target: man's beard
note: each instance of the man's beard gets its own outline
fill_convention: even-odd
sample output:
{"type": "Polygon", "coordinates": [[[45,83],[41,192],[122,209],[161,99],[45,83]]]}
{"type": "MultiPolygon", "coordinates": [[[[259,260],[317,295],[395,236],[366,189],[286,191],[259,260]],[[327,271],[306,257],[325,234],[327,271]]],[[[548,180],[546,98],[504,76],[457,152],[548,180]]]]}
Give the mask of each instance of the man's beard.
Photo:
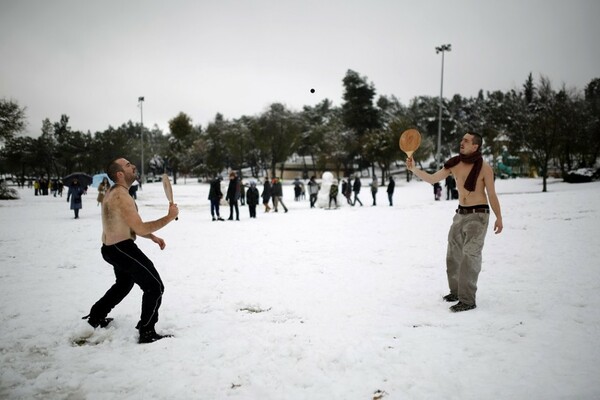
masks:
{"type": "Polygon", "coordinates": [[[131,186],[136,179],[136,175],[134,174],[130,174],[132,175],[126,175],[125,180],[128,186],[131,186]]]}

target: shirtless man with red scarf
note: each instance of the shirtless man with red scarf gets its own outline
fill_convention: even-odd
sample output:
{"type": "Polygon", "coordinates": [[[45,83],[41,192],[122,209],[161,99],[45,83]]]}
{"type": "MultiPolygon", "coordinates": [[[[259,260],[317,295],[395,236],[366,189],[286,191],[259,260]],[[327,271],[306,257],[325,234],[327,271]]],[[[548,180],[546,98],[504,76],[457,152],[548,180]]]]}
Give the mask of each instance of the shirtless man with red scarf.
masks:
{"type": "Polygon", "coordinates": [[[460,144],[460,154],[447,161],[442,169],[432,175],[416,167],[412,158],[408,158],[406,162],[408,169],[421,179],[431,184],[441,181],[451,174],[454,176],[459,194],[459,206],[454,217],[448,236],[448,244],[446,260],[448,281],[450,293],[442,298],[446,301],[458,303],[450,307],[450,311],[457,312],[470,310],[476,308],[476,296],[478,276],[481,270],[482,251],[489,220],[489,212],[490,206],[496,217],[494,225],[494,233],[499,234],[503,228],[501,210],[494,183],[494,174],[490,165],[483,160],[480,151],[482,144],[482,137],[475,133],[466,133],[463,137],[460,144]]]}

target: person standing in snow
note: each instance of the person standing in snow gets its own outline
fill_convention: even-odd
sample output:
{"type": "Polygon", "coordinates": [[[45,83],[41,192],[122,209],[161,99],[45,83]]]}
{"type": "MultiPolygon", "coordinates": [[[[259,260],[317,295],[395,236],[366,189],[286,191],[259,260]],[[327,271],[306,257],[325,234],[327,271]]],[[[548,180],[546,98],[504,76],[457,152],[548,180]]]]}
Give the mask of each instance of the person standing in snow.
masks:
{"type": "Polygon", "coordinates": [[[246,204],[246,186],[240,173],[239,183],[240,191],[240,204],[241,206],[245,206],[246,204]]]}
{"type": "Polygon", "coordinates": [[[376,176],[373,176],[372,182],[370,184],[371,191],[373,202],[372,206],[376,206],[376,197],[378,190],[378,184],[376,176]]]}
{"type": "Polygon", "coordinates": [[[228,220],[233,220],[233,212],[235,208],[236,220],[239,221],[239,213],[238,200],[240,196],[240,184],[235,172],[231,172],[229,176],[230,181],[226,195],[226,199],[229,203],[230,209],[230,214],[228,220]]]}
{"type": "Polygon", "coordinates": [[[309,181],[308,184],[309,188],[309,192],[310,208],[314,208],[317,201],[318,193],[320,189],[319,185],[316,181],[316,176],[312,176],[309,181]]]}
{"type": "Polygon", "coordinates": [[[259,199],[260,197],[258,189],[256,187],[256,182],[251,179],[250,186],[247,191],[246,196],[248,208],[249,210],[250,218],[256,218],[256,208],[259,203],[259,199]]]}
{"type": "Polygon", "coordinates": [[[154,329],[158,319],[158,310],[161,304],[164,286],[159,274],[152,262],[137,246],[134,241],[138,235],[151,240],[163,250],[166,245],[163,239],[156,236],[152,232],[156,232],[178,217],[178,206],[173,203],[169,204],[167,215],[154,221],[143,222],[139,214],[134,200],[129,194],[129,189],[136,178],[136,167],[124,158],[119,158],[110,162],[106,171],[110,179],[115,183],[107,193],[102,204],[102,252],[103,259],[113,266],[116,280],[112,287],[92,307],[89,314],[84,317],[93,328],[106,327],[112,319],[107,317],[110,311],[124,299],[136,283],[143,292],[141,315],[136,327],[139,331],[138,343],[150,343],[171,336],[158,334],[154,329]]]}
{"type": "Polygon", "coordinates": [[[348,204],[352,206],[353,205],[351,197],[352,191],[351,179],[348,176],[347,180],[345,179],[342,180],[342,185],[341,190],[342,194],[346,199],[348,204]]]}
{"type": "Polygon", "coordinates": [[[271,198],[272,192],[272,190],[270,182],[268,176],[266,176],[264,182],[263,190],[262,194],[263,204],[265,207],[265,213],[269,212],[271,209],[269,205],[269,202],[271,198]]]}
{"type": "Polygon", "coordinates": [[[210,202],[212,221],[224,221],[220,214],[220,202],[223,196],[221,188],[221,183],[222,179],[221,176],[217,176],[211,181],[210,186],[208,198],[210,202]]]}
{"type": "Polygon", "coordinates": [[[282,199],[283,195],[283,192],[281,180],[278,178],[276,176],[273,180],[272,185],[272,193],[274,208],[274,212],[278,212],[278,205],[281,204],[284,209],[284,212],[287,214],[288,210],[282,199]]]}
{"type": "Polygon", "coordinates": [[[82,207],[82,196],[84,193],[84,189],[80,185],[76,178],[69,187],[67,198],[67,202],[70,202],[70,207],[74,212],[74,219],[79,219],[79,211],[82,207]]]}
{"type": "Polygon", "coordinates": [[[389,178],[389,182],[387,188],[387,193],[390,207],[391,206],[393,206],[393,196],[395,188],[395,181],[391,175],[389,178]]]}
{"type": "Polygon", "coordinates": [[[299,178],[295,178],[293,185],[294,185],[294,201],[300,201],[301,196],[303,189],[303,185],[299,178]]]}
{"type": "Polygon", "coordinates": [[[110,187],[110,182],[109,184],[108,178],[104,177],[102,181],[99,185],[97,191],[98,191],[97,200],[97,205],[101,205],[102,202],[105,195],[107,191],[110,187]]]}
{"type": "Polygon", "coordinates": [[[449,200],[454,199],[453,194],[454,189],[455,191],[456,185],[454,178],[450,175],[446,177],[445,184],[446,188],[447,196],[446,200],[449,200]]]}
{"type": "Polygon", "coordinates": [[[330,210],[332,201],[335,203],[335,208],[338,208],[337,197],[339,191],[338,186],[338,180],[334,179],[331,185],[329,195],[329,202],[328,207],[330,210]]]}
{"type": "Polygon", "coordinates": [[[360,194],[361,186],[361,182],[358,176],[356,176],[353,186],[354,198],[353,205],[355,205],[357,201],[359,202],[362,208],[363,204],[358,197],[359,192],[360,194]]]}
{"type": "Polygon", "coordinates": [[[434,198],[435,201],[439,201],[441,197],[442,193],[442,188],[440,183],[438,182],[437,182],[433,184],[433,188],[434,198]]]}
{"type": "Polygon", "coordinates": [[[433,184],[442,180],[451,174],[455,177],[456,182],[459,193],[459,205],[449,232],[446,260],[448,281],[450,293],[442,298],[447,302],[459,302],[449,308],[452,312],[466,311],[476,308],[476,296],[478,276],[481,270],[482,252],[485,237],[488,226],[490,205],[495,215],[494,232],[498,235],[503,229],[503,225],[500,204],[495,190],[494,175],[492,168],[488,163],[484,162],[481,154],[482,138],[478,133],[466,133],[460,143],[460,154],[448,160],[440,170],[431,174],[417,168],[412,157],[406,160],[407,168],[424,181],[433,184]]]}

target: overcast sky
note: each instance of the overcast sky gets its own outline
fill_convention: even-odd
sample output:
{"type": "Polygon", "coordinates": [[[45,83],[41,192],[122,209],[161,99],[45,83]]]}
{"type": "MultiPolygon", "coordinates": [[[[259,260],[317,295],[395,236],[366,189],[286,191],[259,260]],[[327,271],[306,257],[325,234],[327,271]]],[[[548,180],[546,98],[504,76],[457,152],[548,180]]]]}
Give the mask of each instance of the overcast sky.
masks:
{"type": "Polygon", "coordinates": [[[417,95],[439,96],[442,59],[434,47],[449,43],[453,49],[445,55],[444,98],[455,94],[474,97],[481,88],[485,91],[519,89],[531,71],[537,82],[541,74],[551,79],[554,87],[583,89],[592,79],[600,77],[599,25],[600,0],[437,0],[433,1],[377,0],[298,0],[132,1],[0,0],[0,98],[13,100],[26,109],[29,135],[38,136],[44,117],[57,122],[63,113],[69,116],[72,129],[95,132],[141,119],[138,97],[143,96],[143,125],[150,127],[156,124],[168,134],[168,121],[180,112],[188,114],[195,124],[205,126],[219,112],[229,119],[262,113],[272,102],[282,102],[294,111],[327,98],[340,106],[343,92],[342,79],[350,68],[374,84],[378,95],[396,95],[406,106],[417,95]]]}

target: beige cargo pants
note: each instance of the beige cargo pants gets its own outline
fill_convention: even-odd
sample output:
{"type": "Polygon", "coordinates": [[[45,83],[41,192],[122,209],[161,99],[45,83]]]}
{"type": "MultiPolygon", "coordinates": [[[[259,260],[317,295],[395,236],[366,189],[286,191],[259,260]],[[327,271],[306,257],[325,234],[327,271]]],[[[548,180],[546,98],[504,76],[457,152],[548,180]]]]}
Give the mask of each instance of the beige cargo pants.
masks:
{"type": "Polygon", "coordinates": [[[482,213],[460,214],[457,213],[453,218],[453,222],[448,235],[448,244],[446,260],[447,268],[447,274],[450,293],[457,295],[460,302],[470,305],[476,305],[476,296],[478,276],[481,270],[482,258],[482,250],[484,245],[484,241],[488,226],[490,215],[482,213]]]}

